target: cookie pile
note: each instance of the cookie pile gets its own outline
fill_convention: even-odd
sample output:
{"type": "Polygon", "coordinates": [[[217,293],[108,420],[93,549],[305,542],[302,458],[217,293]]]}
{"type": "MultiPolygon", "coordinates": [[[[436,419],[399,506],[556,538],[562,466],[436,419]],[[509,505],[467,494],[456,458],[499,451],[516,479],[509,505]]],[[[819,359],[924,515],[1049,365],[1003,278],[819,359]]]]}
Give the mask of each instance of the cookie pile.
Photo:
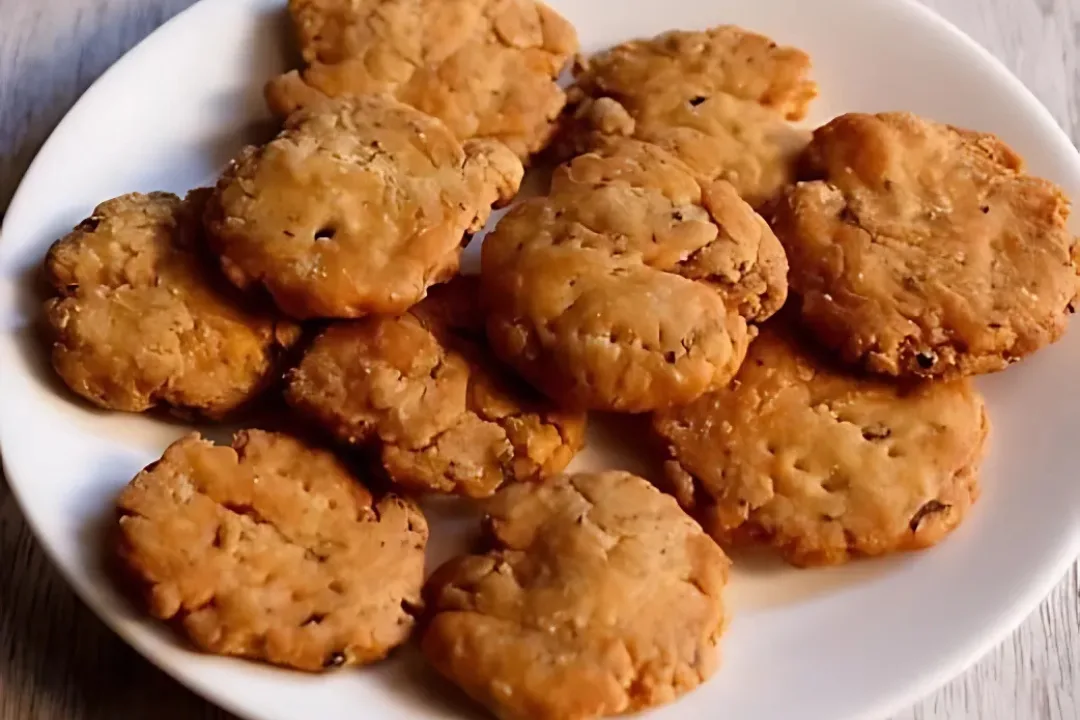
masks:
{"type": "Polygon", "coordinates": [[[818,92],[806,53],[731,25],[631,41],[577,63],[567,92],[554,81],[578,48],[573,26],[535,0],[290,0],[305,66],[268,83],[266,98],[284,126],[269,144],[244,149],[210,190],[129,195],[106,202],[50,250],[44,264],[53,294],[44,308],[54,368],[72,391],[105,410],[141,412],[156,408],[205,419],[251,419],[251,408],[277,396],[306,428],[302,434],[248,429],[222,447],[193,434],[177,441],[130,483],[119,498],[117,553],[154,616],[181,628],[199,649],[310,671],[375,662],[416,634],[430,663],[500,718],[589,718],[626,713],[671,701],[705,681],[717,666],[729,561],[721,547],[766,546],[797,567],[824,565],[935,545],[960,524],[977,499],[989,417],[971,376],[1003,369],[1060,338],[1079,286],[1068,201],[1054,184],[1025,174],[1022,159],[998,138],[900,113],[843,115],[812,133],[795,127],[818,92]],[[620,472],[562,474],[584,445],[587,412],[650,413],[665,472],[647,479],[620,472]],[[433,492],[484,505],[484,543],[424,577],[428,526],[416,497],[433,492]],[[483,243],[480,277],[459,276],[460,252],[497,207],[509,204],[541,151],[558,160],[547,194],[515,204],[483,243]]]}

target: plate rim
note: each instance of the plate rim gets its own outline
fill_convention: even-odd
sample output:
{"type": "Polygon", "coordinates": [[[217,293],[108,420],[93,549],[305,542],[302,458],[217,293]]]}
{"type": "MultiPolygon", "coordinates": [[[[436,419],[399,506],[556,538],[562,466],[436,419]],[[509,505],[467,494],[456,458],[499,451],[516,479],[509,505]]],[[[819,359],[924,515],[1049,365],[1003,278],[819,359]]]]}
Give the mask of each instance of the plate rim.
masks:
{"type": "MultiPolygon", "coordinates": [[[[1070,544],[1064,544],[1037,582],[1030,583],[995,624],[979,638],[957,648],[946,656],[942,655],[917,679],[878,700],[875,706],[847,720],[877,720],[903,711],[960,676],[1007,639],[1050,595],[1080,556],[1080,524],[1073,528],[1070,544]]],[[[16,475],[4,450],[9,424],[0,414],[0,467],[18,507],[38,546],[74,593],[108,628],[147,661],[187,689],[227,711],[247,720],[265,720],[265,716],[255,715],[218,686],[187,676],[181,668],[171,663],[159,662],[152,649],[134,633],[128,632],[103,599],[96,598],[93,582],[84,582],[68,571],[27,505],[19,483],[12,480],[16,475]]],[[[91,99],[118,69],[187,17],[216,4],[217,0],[197,0],[160,25],[120,56],[78,96],[36,152],[10,199],[0,226],[0,244],[6,236],[12,217],[16,217],[30,180],[40,171],[41,158],[72,119],[78,109],[91,99]]],[[[975,54],[1018,94],[1025,96],[1030,110],[1040,116],[1045,130],[1055,134],[1057,142],[1072,149],[1075,164],[1080,168],[1080,152],[1050,111],[1027,85],[1016,76],[1004,62],[947,18],[918,0],[873,0],[910,13],[948,33],[953,39],[975,54]]],[[[0,364],[0,376],[9,371],[0,364]]]]}

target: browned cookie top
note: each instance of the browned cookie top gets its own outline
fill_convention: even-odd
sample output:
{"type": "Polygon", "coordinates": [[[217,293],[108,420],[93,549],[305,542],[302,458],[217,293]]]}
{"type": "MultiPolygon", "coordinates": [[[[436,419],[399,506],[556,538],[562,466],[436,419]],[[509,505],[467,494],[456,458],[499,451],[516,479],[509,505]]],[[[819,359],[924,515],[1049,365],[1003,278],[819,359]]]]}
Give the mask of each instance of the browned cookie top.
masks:
{"type": "Polygon", "coordinates": [[[382,461],[391,479],[411,489],[462,494],[475,497],[490,495],[506,480],[538,480],[563,470],[584,443],[585,413],[561,411],[496,363],[485,346],[477,278],[459,276],[448,284],[435,288],[427,299],[400,317],[376,317],[332,326],[321,335],[289,378],[287,401],[345,442],[379,445],[382,461]]]}
{"type": "Polygon", "coordinates": [[[669,475],[681,503],[721,542],[761,542],[772,545],[789,561],[800,566],[842,563],[856,556],[871,556],[936,544],[961,522],[978,495],[977,472],[989,426],[983,399],[966,379],[902,386],[879,379],[841,374],[795,340],[785,326],[769,323],[751,346],[744,366],[728,388],[702,397],[691,405],[656,415],[655,428],[670,447],[669,475]]]}
{"type": "Polygon", "coordinates": [[[809,78],[810,58],[798,49],[779,46],[768,38],[729,25],[700,32],[670,32],[652,39],[631,41],[594,56],[577,70],[562,140],[565,150],[582,152],[607,136],[626,136],[657,144],[676,155],[707,180],[724,179],[731,183],[743,198],[756,207],[769,200],[794,179],[795,160],[809,140],[810,133],[791,127],[785,120],[802,118],[818,88],[809,78]]]}
{"type": "Polygon", "coordinates": [[[781,247],[765,222],[746,205],[726,182],[701,183],[685,165],[654,145],[618,139],[557,169],[548,195],[518,204],[499,224],[483,245],[482,284],[488,306],[488,334],[494,350],[538,387],[567,406],[635,412],[684,403],[729,381],[741,362],[749,336],[746,320],[759,321],[777,311],[786,296],[786,261],[781,247]]]}
{"type": "Polygon", "coordinates": [[[309,671],[374,662],[408,638],[420,600],[428,526],[416,505],[391,495],[377,501],[331,453],[312,448],[288,436],[251,430],[238,433],[231,447],[216,446],[194,434],[177,441],[130,483],[119,498],[120,558],[145,588],[149,612],[157,618],[176,621],[199,648],[217,654],[240,656],[309,671]]]}
{"type": "Polygon", "coordinates": [[[283,310],[296,317],[358,317],[373,313],[399,313],[422,299],[428,287],[455,274],[467,235],[482,228],[494,204],[507,201],[516,193],[523,174],[522,165],[506,147],[494,141],[470,140],[462,146],[441,122],[388,97],[374,96],[328,102],[292,115],[281,135],[264,147],[246,149],[221,178],[207,212],[207,229],[227,274],[239,287],[262,284],[283,310]]]}
{"type": "Polygon", "coordinates": [[[554,80],[579,46],[573,26],[543,3],[527,0],[290,0],[289,6],[307,68],[300,74],[294,72],[269,83],[267,93],[272,109],[283,115],[328,96],[386,93],[442,120],[460,140],[479,137],[500,140],[524,160],[547,144],[566,97],[554,80]]]}
{"type": "Polygon", "coordinates": [[[78,394],[103,408],[139,412],[161,404],[218,416],[247,401],[273,379],[281,349],[297,340],[298,328],[239,298],[203,253],[199,219],[207,192],[197,190],[184,201],[169,193],[128,194],[103,203],[74,230],[51,247],[45,261],[46,276],[56,295],[45,304],[45,316],[52,345],[52,364],[65,383],[78,394]]]}
{"type": "Polygon", "coordinates": [[[729,24],[702,31],[670,31],[654,38],[629,41],[590,58],[583,72],[578,73],[578,86],[590,95],[603,95],[619,100],[632,111],[645,109],[652,96],[662,96],[674,86],[690,88],[705,98],[717,93],[724,93],[772,109],[790,121],[804,118],[809,104],[819,93],[816,84],[807,77],[810,66],[810,56],[796,48],[780,46],[769,38],[729,24]]]}
{"type": "Polygon", "coordinates": [[[543,718],[578,720],[631,712],[670,701],[705,681],[717,666],[717,643],[726,621],[721,596],[729,564],[719,547],[669,498],[645,481],[624,472],[570,475],[545,484],[516,484],[503,489],[486,505],[495,548],[486,554],[461,557],[438,569],[424,591],[435,614],[423,638],[424,655],[442,673],[504,720],[543,718]]]}
{"type": "Polygon", "coordinates": [[[845,360],[888,375],[933,377],[997,371],[1056,340],[1064,331],[1078,283],[1073,256],[1074,240],[1065,225],[1071,208],[1060,187],[1022,172],[1022,159],[996,137],[933,123],[905,113],[843,116],[817,131],[804,161],[807,181],[792,189],[775,211],[774,227],[790,256],[792,288],[802,297],[802,316],[824,343],[838,350],[845,360]]]}

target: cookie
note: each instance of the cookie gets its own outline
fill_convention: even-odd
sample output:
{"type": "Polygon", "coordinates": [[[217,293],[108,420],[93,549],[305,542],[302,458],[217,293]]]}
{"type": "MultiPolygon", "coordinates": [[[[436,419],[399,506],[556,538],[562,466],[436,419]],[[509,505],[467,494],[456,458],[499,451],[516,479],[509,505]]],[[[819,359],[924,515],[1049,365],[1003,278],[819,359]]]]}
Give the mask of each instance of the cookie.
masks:
{"type": "Polygon", "coordinates": [[[376,500],[333,455],[285,435],[252,430],[238,433],[230,446],[216,446],[194,433],[173,443],[160,459],[138,474],[119,496],[119,558],[144,588],[148,611],[156,618],[172,621],[203,651],[264,661],[278,665],[310,671],[375,662],[409,637],[420,602],[428,527],[419,509],[410,501],[391,495],[376,500]]]}
{"type": "Polygon", "coordinates": [[[99,407],[142,413],[160,404],[217,418],[245,403],[275,379],[281,352],[298,339],[300,328],[240,297],[220,275],[202,247],[199,218],[208,192],[196,190],[184,201],[169,193],[130,194],[104,202],[89,217],[51,247],[45,261],[45,275],[55,295],[45,305],[45,323],[55,370],[73,391],[99,407]]]}
{"type": "Polygon", "coordinates": [[[596,55],[577,68],[560,143],[562,154],[582,152],[611,135],[629,137],[659,145],[682,160],[707,181],[722,179],[731,183],[745,200],[755,207],[763,205],[793,181],[797,158],[809,141],[810,133],[789,125],[787,121],[803,118],[818,89],[810,77],[810,57],[798,49],[780,46],[768,38],[733,26],[719,26],[703,32],[675,31],[647,40],[633,40],[596,55]]]}
{"type": "Polygon", "coordinates": [[[284,312],[298,318],[353,318],[375,313],[401,313],[423,298],[427,288],[456,274],[462,248],[485,223],[493,205],[512,199],[524,175],[521,163],[505,146],[491,140],[469,140],[462,146],[441,122],[388,97],[374,96],[328,102],[290,116],[282,133],[265,147],[245,149],[220,179],[206,214],[209,237],[229,278],[241,288],[263,285],[284,312]]]}
{"type": "Polygon", "coordinates": [[[326,97],[386,93],[443,121],[458,139],[487,138],[503,142],[523,160],[542,149],[551,138],[566,97],[555,80],[578,47],[576,32],[569,22],[542,3],[527,0],[290,0],[289,7],[306,67],[301,73],[293,72],[270,82],[266,94],[272,110],[283,116],[326,97]]]}
{"type": "Polygon", "coordinates": [[[548,195],[518,204],[501,221],[482,246],[482,289],[489,308],[487,330],[494,351],[527,379],[565,407],[628,412],[641,412],[684,403],[727,383],[739,367],[752,331],[746,323],[766,319],[782,305],[786,294],[786,258],[767,224],[725,182],[701,183],[686,165],[657,147],[632,140],[614,141],[557,169],[548,195]]]}
{"type": "Polygon", "coordinates": [[[503,720],[546,718],[578,720],[632,712],[671,701],[707,680],[718,664],[717,643],[726,622],[722,594],[730,564],[720,549],[671,499],[640,478],[620,472],[564,476],[552,483],[508,485],[486,505],[494,548],[485,554],[459,557],[436,571],[424,591],[434,615],[421,640],[424,654],[434,667],[503,720]]]}
{"type": "Polygon", "coordinates": [[[536,481],[561,471],[584,444],[585,413],[561,411],[495,362],[485,344],[477,278],[461,276],[433,290],[429,297],[406,314],[396,317],[381,316],[333,325],[319,337],[290,376],[286,395],[289,403],[345,443],[377,446],[386,472],[394,482],[411,489],[480,497],[490,495],[506,480],[536,481]]]}
{"type": "Polygon", "coordinates": [[[654,428],[670,447],[669,478],[681,503],[721,544],[760,543],[774,547],[787,561],[799,566],[838,564],[854,558],[924,548],[937,543],[960,524],[979,495],[977,472],[989,429],[983,399],[966,378],[905,386],[874,377],[843,374],[810,350],[784,326],[771,323],[761,329],[738,376],[728,388],[703,397],[688,406],[655,415],[654,428]]]}
{"type": "Polygon", "coordinates": [[[1066,227],[1071,205],[1059,187],[1024,173],[1022,159],[997,137],[934,123],[904,112],[876,115],[846,114],[817,131],[805,159],[805,182],[791,189],[775,209],[773,224],[790,257],[792,289],[800,296],[802,317],[824,344],[836,350],[844,360],[890,376],[941,377],[996,372],[1060,338],[1078,288],[1073,238],[1066,227]]]}

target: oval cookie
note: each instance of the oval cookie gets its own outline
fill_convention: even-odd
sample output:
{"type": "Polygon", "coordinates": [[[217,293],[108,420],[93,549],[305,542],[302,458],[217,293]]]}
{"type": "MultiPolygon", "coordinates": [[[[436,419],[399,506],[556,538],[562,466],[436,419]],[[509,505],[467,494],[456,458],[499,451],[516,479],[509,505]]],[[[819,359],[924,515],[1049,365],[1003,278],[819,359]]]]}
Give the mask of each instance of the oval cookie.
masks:
{"type": "Polygon", "coordinates": [[[410,501],[391,495],[376,500],[331,453],[308,446],[288,436],[252,430],[238,433],[230,446],[216,446],[194,434],[178,440],[126,487],[119,499],[119,557],[145,591],[148,610],[154,617],[175,622],[202,651],[237,656],[309,671],[374,662],[409,638],[420,602],[428,527],[419,509],[410,501]]]}
{"type": "Polygon", "coordinates": [[[377,317],[331,326],[319,337],[290,376],[286,396],[289,403],[345,443],[377,446],[386,472],[393,481],[414,490],[453,493],[476,497],[490,495],[506,480],[539,480],[563,470],[584,443],[585,413],[562,411],[495,362],[485,344],[477,278],[460,277],[433,290],[430,296],[406,314],[396,317],[377,317]]]}
{"type": "Polygon", "coordinates": [[[220,179],[206,215],[209,237],[229,278],[241,288],[262,285],[284,311],[297,318],[352,318],[374,313],[401,313],[423,298],[428,287],[454,275],[469,235],[483,227],[494,204],[508,201],[516,193],[523,175],[522,164],[506,147],[494,141],[467,141],[463,147],[440,121],[387,97],[375,96],[331,101],[291,116],[281,134],[263,148],[247,148],[220,179]]]}
{"type": "Polygon", "coordinates": [[[280,356],[299,337],[299,328],[234,292],[202,248],[200,217],[208,191],[195,191],[184,201],[169,193],[129,194],[100,204],[91,216],[51,247],[45,262],[45,274],[56,295],[45,304],[45,315],[54,369],[74,392],[102,408],[142,413],[160,404],[217,418],[247,402],[276,379],[280,356]]]}
{"type": "Polygon", "coordinates": [[[722,543],[760,542],[775,547],[788,562],[802,566],[842,563],[852,558],[928,547],[940,541],[962,521],[978,495],[977,475],[989,426],[984,401],[967,379],[901,386],[878,379],[842,374],[805,347],[780,324],[768,324],[751,346],[746,362],[729,388],[705,396],[688,406],[655,415],[653,426],[670,448],[669,477],[681,502],[722,543]]]}
{"type": "Polygon", "coordinates": [[[809,77],[810,57],[798,49],[780,46],[768,38],[733,26],[719,26],[703,32],[673,31],[648,40],[633,40],[596,55],[576,70],[560,144],[563,152],[582,152],[612,136],[631,137],[661,146],[683,161],[706,180],[726,179],[751,206],[758,207],[776,196],[795,176],[796,159],[809,141],[811,133],[790,126],[786,120],[803,118],[818,88],[809,77]]]}
{"type": "Polygon", "coordinates": [[[485,554],[459,557],[436,571],[424,591],[434,614],[421,642],[425,656],[442,673],[504,720],[527,720],[540,717],[576,720],[628,713],[669,702],[705,681],[717,667],[717,645],[726,619],[721,595],[730,565],[718,546],[670,499],[645,481],[624,472],[570,475],[545,484],[516,484],[503,489],[486,505],[494,548],[485,554]]]}
{"type": "Polygon", "coordinates": [[[289,7],[306,68],[275,79],[266,87],[269,104],[275,112],[284,116],[303,106],[323,101],[326,97],[386,93],[443,121],[459,139],[486,138],[502,141],[523,160],[546,146],[566,98],[555,80],[579,46],[575,30],[568,22],[543,3],[523,0],[290,0],[289,7]]]}
{"type": "Polygon", "coordinates": [[[488,337],[496,353],[536,386],[567,407],[636,412],[684,403],[729,381],[741,362],[749,336],[748,321],[763,320],[781,306],[786,295],[786,259],[768,225],[724,182],[702,184],[685,165],[656,146],[621,139],[556,169],[549,195],[515,205],[486,240],[482,249],[482,286],[488,310],[488,337]]]}
{"type": "Polygon", "coordinates": [[[806,181],[791,189],[775,211],[773,226],[790,256],[792,289],[800,296],[802,317],[823,343],[836,350],[847,361],[887,375],[933,377],[997,372],[1061,337],[1078,288],[1073,238],[1066,227],[1071,205],[1058,186],[1022,172],[1022,159],[996,137],[930,122],[904,112],[878,115],[849,114],[818,130],[804,160],[806,181]]]}

